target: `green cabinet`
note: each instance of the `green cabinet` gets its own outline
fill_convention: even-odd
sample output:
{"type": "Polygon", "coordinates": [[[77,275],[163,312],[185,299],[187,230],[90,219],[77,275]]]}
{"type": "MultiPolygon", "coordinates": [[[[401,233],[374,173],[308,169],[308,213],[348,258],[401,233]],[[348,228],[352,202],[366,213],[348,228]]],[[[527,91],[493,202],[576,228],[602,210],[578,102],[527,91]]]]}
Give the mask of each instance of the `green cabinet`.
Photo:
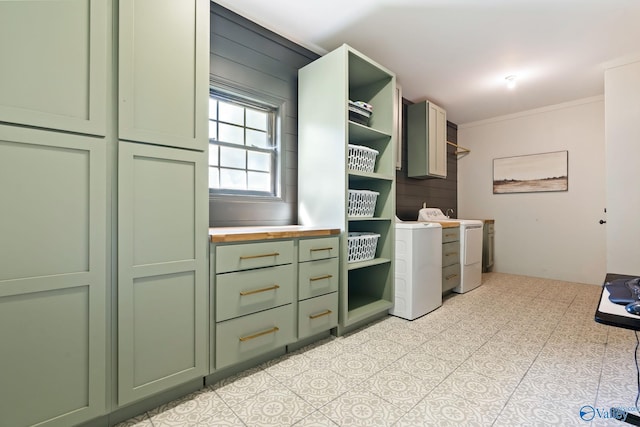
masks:
{"type": "Polygon", "coordinates": [[[106,126],[107,69],[110,63],[107,51],[111,11],[111,0],[47,0],[0,1],[0,51],[3,55],[0,71],[0,118],[2,122],[105,136],[106,126]]]}
{"type": "Polygon", "coordinates": [[[340,246],[338,237],[328,237],[326,238],[312,238],[299,240],[298,275],[298,340],[335,328],[338,324],[339,252],[340,246]]]}
{"type": "Polygon", "coordinates": [[[100,138],[0,125],[0,198],[2,202],[0,228],[0,355],[0,426],[24,426],[28,425],[65,426],[74,425],[103,414],[106,409],[106,344],[107,340],[106,307],[106,199],[106,157],[104,140],[100,138]]]}
{"type": "Polygon", "coordinates": [[[120,0],[119,5],[119,69],[118,74],[119,90],[119,139],[206,151],[208,141],[209,33],[209,12],[210,2],[206,0],[120,0]]]}
{"type": "Polygon", "coordinates": [[[4,58],[0,73],[0,121],[9,125],[0,125],[0,195],[2,202],[0,265],[0,426],[67,426],[80,424],[206,374],[208,363],[208,339],[207,230],[208,226],[207,137],[209,2],[205,0],[24,0],[0,2],[0,50],[4,58]]]}
{"type": "Polygon", "coordinates": [[[346,44],[299,70],[299,144],[298,153],[300,174],[298,187],[299,221],[302,225],[335,227],[341,229],[339,311],[339,332],[388,311],[393,304],[393,282],[396,145],[394,127],[394,98],[396,91],[396,79],[394,74],[347,45],[346,44]],[[379,234],[374,259],[357,262],[348,262],[348,234],[352,232],[366,232],[379,234]],[[349,211],[349,190],[366,190],[378,193],[373,216],[364,217],[349,211]],[[378,151],[373,170],[361,170],[354,168],[349,160],[349,144],[378,151]],[[373,114],[365,125],[349,119],[349,101],[362,101],[373,106],[373,114]]]}
{"type": "Polygon", "coordinates": [[[460,249],[460,229],[457,225],[456,227],[446,227],[442,229],[442,292],[445,293],[451,290],[460,284],[461,278],[461,266],[460,262],[461,258],[460,249]]]}
{"type": "Polygon", "coordinates": [[[428,100],[407,106],[407,173],[409,177],[416,178],[438,177],[447,178],[447,130],[446,111],[428,100]]]}
{"type": "Polygon", "coordinates": [[[335,234],[339,230],[306,229],[296,226],[266,227],[215,228],[210,230],[212,241],[210,252],[210,292],[213,301],[210,319],[212,327],[210,333],[210,370],[212,374],[277,350],[286,351],[289,344],[328,332],[337,326],[340,240],[335,234]]]}
{"type": "Polygon", "coordinates": [[[119,146],[118,193],[118,405],[123,405],[203,375],[207,372],[208,315],[207,252],[208,211],[207,202],[206,153],[133,143],[121,142],[119,146]]]}

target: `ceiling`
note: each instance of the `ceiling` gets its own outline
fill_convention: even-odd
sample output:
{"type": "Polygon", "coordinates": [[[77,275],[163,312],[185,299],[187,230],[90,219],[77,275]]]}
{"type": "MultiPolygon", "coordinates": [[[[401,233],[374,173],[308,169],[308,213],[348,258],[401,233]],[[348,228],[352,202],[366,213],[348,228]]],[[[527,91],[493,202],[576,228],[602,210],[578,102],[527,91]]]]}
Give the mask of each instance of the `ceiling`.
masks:
{"type": "Polygon", "coordinates": [[[324,54],[345,43],[396,73],[404,97],[413,102],[429,99],[447,110],[448,120],[458,125],[545,106],[604,94],[604,69],[621,60],[640,59],[640,0],[324,0],[320,1],[280,0],[215,0],[221,5],[319,54],[324,54]],[[506,88],[505,76],[517,75],[516,88],[506,88]]]}

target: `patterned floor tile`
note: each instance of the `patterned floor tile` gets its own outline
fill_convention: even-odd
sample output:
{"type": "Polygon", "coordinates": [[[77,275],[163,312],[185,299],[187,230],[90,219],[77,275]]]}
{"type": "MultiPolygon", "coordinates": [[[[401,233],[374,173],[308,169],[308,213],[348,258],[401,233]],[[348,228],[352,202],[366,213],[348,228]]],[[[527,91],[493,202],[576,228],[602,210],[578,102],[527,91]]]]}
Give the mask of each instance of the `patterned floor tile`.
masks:
{"type": "Polygon", "coordinates": [[[284,381],[284,385],[313,406],[319,408],[355,387],[356,383],[330,370],[314,370],[312,369],[284,381]]]}
{"type": "Polygon", "coordinates": [[[275,378],[279,380],[287,379],[300,374],[311,368],[311,360],[303,354],[288,354],[290,355],[285,355],[261,365],[264,371],[275,378]]]}
{"type": "Polygon", "coordinates": [[[361,385],[362,389],[367,390],[373,393],[403,410],[408,411],[426,396],[433,388],[422,380],[411,375],[401,370],[388,369],[384,369],[367,380],[361,385]]]}
{"type": "Polygon", "coordinates": [[[142,414],[142,415],[132,418],[117,424],[113,427],[153,427],[153,425],[146,413],[142,414]]]}
{"type": "Polygon", "coordinates": [[[429,395],[403,416],[393,427],[415,427],[424,426],[453,427],[465,426],[474,427],[490,426],[499,413],[501,406],[496,404],[491,404],[480,406],[462,399],[455,395],[446,393],[435,396],[429,395]]]}
{"type": "Polygon", "coordinates": [[[568,405],[566,403],[536,398],[524,398],[520,399],[511,399],[500,413],[493,426],[502,427],[525,426],[571,426],[586,425],[585,421],[580,416],[580,408],[585,405],[576,404],[568,405]]]}
{"type": "Polygon", "coordinates": [[[362,381],[370,377],[379,371],[384,366],[383,363],[365,354],[342,353],[333,360],[331,366],[331,370],[348,379],[362,381]]]}
{"type": "Polygon", "coordinates": [[[357,426],[385,426],[392,425],[406,412],[374,394],[370,392],[359,389],[353,390],[339,397],[320,409],[321,412],[342,427],[357,426]]]}
{"type": "Polygon", "coordinates": [[[148,412],[149,417],[154,427],[170,427],[193,426],[200,426],[207,425],[208,420],[215,414],[228,410],[227,406],[221,398],[213,391],[209,389],[205,389],[192,393],[182,398],[154,409],[148,412]]]}
{"type": "Polygon", "coordinates": [[[209,387],[213,390],[224,400],[227,405],[232,406],[237,404],[254,395],[271,388],[278,384],[277,380],[259,368],[254,368],[224,379],[214,384],[209,387]]]}
{"type": "Polygon", "coordinates": [[[329,418],[324,415],[319,411],[315,411],[298,422],[293,426],[298,427],[337,427],[338,425],[329,418]]]}
{"type": "Polygon", "coordinates": [[[278,384],[231,407],[234,413],[248,426],[258,426],[262,427],[275,426],[277,427],[293,425],[312,413],[315,409],[309,404],[290,390],[279,384],[278,384]]]}
{"type": "Polygon", "coordinates": [[[457,368],[458,364],[453,362],[440,359],[424,351],[424,349],[415,349],[388,367],[388,369],[399,369],[422,380],[426,386],[435,386],[439,383],[457,368]]]}

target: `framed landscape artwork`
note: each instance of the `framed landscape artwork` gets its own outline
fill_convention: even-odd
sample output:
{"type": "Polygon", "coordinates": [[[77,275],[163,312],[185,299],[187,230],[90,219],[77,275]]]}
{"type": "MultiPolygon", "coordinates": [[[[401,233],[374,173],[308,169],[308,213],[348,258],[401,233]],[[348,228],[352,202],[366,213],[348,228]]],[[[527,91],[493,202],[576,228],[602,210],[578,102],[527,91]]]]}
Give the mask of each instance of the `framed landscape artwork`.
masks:
{"type": "Polygon", "coordinates": [[[540,192],[568,191],[568,151],[554,152],[493,159],[493,194],[540,192]]]}

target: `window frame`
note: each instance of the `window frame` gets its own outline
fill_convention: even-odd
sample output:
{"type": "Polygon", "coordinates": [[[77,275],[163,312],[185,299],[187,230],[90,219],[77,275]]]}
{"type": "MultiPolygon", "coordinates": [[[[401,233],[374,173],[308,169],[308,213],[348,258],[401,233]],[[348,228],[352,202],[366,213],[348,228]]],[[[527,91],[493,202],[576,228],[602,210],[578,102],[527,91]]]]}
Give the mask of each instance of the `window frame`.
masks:
{"type": "MultiPolygon", "coordinates": [[[[271,128],[273,148],[253,148],[242,145],[209,140],[208,151],[212,146],[221,147],[241,148],[247,152],[251,151],[272,153],[271,168],[271,183],[272,191],[239,190],[235,189],[219,189],[209,188],[209,199],[222,199],[242,201],[258,200],[265,201],[283,201],[285,196],[284,191],[285,186],[283,181],[285,158],[281,134],[282,122],[285,112],[285,102],[272,96],[262,93],[225,85],[210,83],[209,98],[213,96],[220,100],[244,106],[271,111],[273,115],[271,128]]],[[[246,166],[243,171],[251,171],[246,166]]]]}

